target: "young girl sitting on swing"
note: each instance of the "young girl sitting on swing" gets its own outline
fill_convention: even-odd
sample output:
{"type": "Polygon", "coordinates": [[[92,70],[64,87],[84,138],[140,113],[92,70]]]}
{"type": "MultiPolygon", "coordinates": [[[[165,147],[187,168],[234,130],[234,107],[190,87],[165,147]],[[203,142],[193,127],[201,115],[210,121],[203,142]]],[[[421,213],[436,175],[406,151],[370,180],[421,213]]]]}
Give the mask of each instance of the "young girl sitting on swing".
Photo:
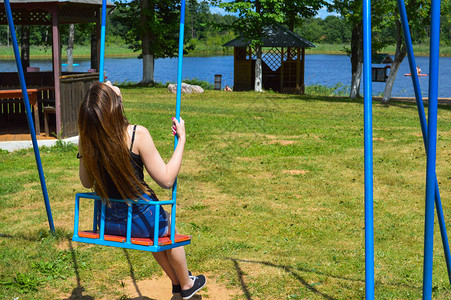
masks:
{"type": "MultiPolygon", "coordinates": [[[[186,138],[184,121],[173,118],[172,132],[178,136],[178,144],[171,158],[167,164],[163,160],[158,152],[148,131],[144,126],[130,125],[124,114],[121,92],[118,87],[114,86],[108,81],[107,83],[96,82],[92,84],[81,105],[78,118],[79,132],[79,175],[82,185],[87,188],[93,188],[106,205],[105,234],[125,236],[126,232],[127,212],[127,203],[110,201],[107,199],[145,199],[159,201],[154,192],[144,181],[144,167],[155,182],[162,187],[168,189],[172,187],[180,169],[186,138]]],[[[173,293],[180,293],[183,299],[189,299],[206,284],[206,278],[202,275],[192,277],[188,270],[184,247],[178,247],[152,254],[156,260],[171,280],[173,287],[173,293]]],[[[132,237],[153,237],[155,216],[159,218],[160,237],[168,234],[170,223],[170,215],[161,207],[160,212],[155,212],[155,205],[140,205],[134,204],[132,214],[132,237]]]]}

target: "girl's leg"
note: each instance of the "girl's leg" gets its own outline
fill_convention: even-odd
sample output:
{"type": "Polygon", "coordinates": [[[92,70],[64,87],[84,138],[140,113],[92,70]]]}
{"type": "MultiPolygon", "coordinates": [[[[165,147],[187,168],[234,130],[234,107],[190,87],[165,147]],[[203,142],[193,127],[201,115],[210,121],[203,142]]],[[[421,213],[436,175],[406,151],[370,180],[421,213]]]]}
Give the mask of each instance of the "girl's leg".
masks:
{"type": "Polygon", "coordinates": [[[177,276],[168,259],[166,251],[162,251],[160,252],[152,253],[154,258],[164,271],[171,280],[173,285],[177,285],[181,283],[180,282],[177,276]]]}
{"type": "MultiPolygon", "coordinates": [[[[184,247],[179,247],[155,253],[152,253],[156,261],[160,265],[167,275],[171,280],[173,285],[177,285],[180,284],[182,289],[188,289],[192,287],[193,283],[192,279],[188,276],[188,270],[185,252],[184,247]]],[[[168,225],[169,231],[171,222],[170,214],[165,211],[168,221],[168,225]]],[[[176,228],[175,233],[178,233],[176,228]]]]}
{"type": "Polygon", "coordinates": [[[182,289],[185,290],[191,288],[193,285],[193,280],[189,277],[187,264],[185,252],[184,247],[173,248],[165,251],[167,254],[167,258],[170,264],[178,279],[182,289]]]}

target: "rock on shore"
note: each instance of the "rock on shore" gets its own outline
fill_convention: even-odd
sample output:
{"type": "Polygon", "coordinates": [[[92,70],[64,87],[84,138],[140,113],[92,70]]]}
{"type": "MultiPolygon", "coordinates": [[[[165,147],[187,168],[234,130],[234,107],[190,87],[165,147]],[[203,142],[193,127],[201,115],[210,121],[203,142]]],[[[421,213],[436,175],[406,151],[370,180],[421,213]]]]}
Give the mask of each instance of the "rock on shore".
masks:
{"type": "MultiPolygon", "coordinates": [[[[187,94],[196,93],[203,93],[204,91],[205,90],[201,87],[197,85],[192,85],[184,83],[182,83],[181,90],[182,93],[189,93],[187,94]]],[[[169,84],[168,87],[168,91],[172,93],[176,93],[177,85],[175,84],[169,84]]]]}

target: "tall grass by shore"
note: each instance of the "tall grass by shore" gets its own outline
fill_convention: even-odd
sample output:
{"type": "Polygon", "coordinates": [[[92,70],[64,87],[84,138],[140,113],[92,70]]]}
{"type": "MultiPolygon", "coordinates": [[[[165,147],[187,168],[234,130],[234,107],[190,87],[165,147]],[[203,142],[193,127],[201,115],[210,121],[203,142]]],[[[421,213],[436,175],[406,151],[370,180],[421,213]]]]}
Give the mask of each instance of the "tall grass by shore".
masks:
{"type": "MultiPolygon", "coordinates": [[[[121,56],[126,57],[135,57],[140,53],[134,52],[124,45],[108,45],[105,49],[105,55],[111,57],[117,57],[121,56]]],[[[41,59],[50,58],[51,60],[52,52],[51,47],[46,47],[30,46],[30,55],[31,59],[41,59]]],[[[89,58],[91,53],[90,46],[80,45],[75,45],[74,48],[73,54],[75,58],[89,58]]],[[[0,46],[0,59],[14,59],[14,54],[12,46],[0,46]]],[[[62,58],[66,59],[67,55],[66,51],[62,51],[62,58]]]]}
{"type": "MultiPolygon", "coordinates": [[[[226,286],[241,289],[243,295],[235,299],[364,299],[364,216],[363,103],[345,98],[298,96],[273,93],[207,91],[203,94],[182,95],[182,115],[187,125],[187,145],[179,181],[177,224],[180,232],[193,235],[193,243],[186,248],[190,268],[195,273],[203,272],[226,286]]],[[[0,152],[0,299],[72,299],[71,295],[100,299],[128,299],[123,283],[130,276],[136,281],[163,275],[149,253],[75,243],[71,242],[75,193],[84,191],[78,179],[77,147],[61,144],[57,147],[40,149],[57,233],[49,234],[33,153],[29,150],[12,153],[0,152]]],[[[377,299],[417,299],[421,297],[423,252],[425,173],[426,162],[417,113],[414,104],[393,103],[389,106],[373,103],[374,151],[375,292],[377,299]]],[[[167,160],[172,152],[172,137],[170,133],[170,119],[174,113],[175,96],[160,88],[139,88],[123,87],[125,112],[132,124],[141,124],[148,128],[162,156],[167,160]]],[[[437,174],[443,200],[451,197],[451,149],[451,112],[449,107],[439,107],[437,174]]],[[[435,234],[433,293],[434,299],[449,299],[451,295],[438,229],[435,234]]],[[[161,199],[168,199],[171,193],[152,185],[161,199]]],[[[446,219],[451,215],[451,201],[442,201],[446,219]]],[[[82,226],[89,228],[89,211],[86,205],[83,209],[87,217],[82,226]]],[[[208,290],[203,293],[208,300],[208,290]]]]}
{"type": "MultiPolygon", "coordinates": [[[[344,44],[317,44],[315,48],[310,48],[306,49],[306,54],[346,54],[345,49],[350,49],[350,45],[344,44]]],[[[429,44],[419,44],[413,46],[414,51],[415,55],[420,56],[425,56],[429,55],[429,44]]],[[[440,46],[440,56],[451,56],[451,46],[440,46]]],[[[389,54],[394,55],[396,50],[394,45],[383,48],[380,52],[389,54]]]]}

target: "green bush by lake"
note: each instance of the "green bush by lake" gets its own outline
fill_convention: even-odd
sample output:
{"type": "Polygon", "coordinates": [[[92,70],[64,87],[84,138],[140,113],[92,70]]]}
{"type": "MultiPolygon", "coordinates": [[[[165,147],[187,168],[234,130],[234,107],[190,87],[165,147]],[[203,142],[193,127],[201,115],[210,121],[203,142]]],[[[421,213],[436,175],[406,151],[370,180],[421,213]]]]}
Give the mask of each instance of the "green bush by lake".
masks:
{"type": "MultiPolygon", "coordinates": [[[[364,204],[363,105],[361,100],[355,101],[345,98],[288,95],[273,93],[207,91],[203,94],[182,95],[182,117],[186,120],[187,142],[183,165],[179,177],[177,223],[180,232],[194,236],[192,244],[186,247],[189,266],[194,273],[204,272],[211,278],[227,287],[242,290],[238,299],[364,299],[364,204]]],[[[136,281],[164,275],[148,253],[71,242],[75,193],[85,191],[78,179],[77,147],[61,144],[57,147],[40,149],[57,233],[49,234],[43,200],[32,150],[0,154],[0,299],[66,299],[77,292],[84,296],[99,299],[128,299],[122,283],[132,276],[136,281]]],[[[374,102],[374,150],[375,294],[377,299],[419,299],[422,293],[422,280],[425,178],[426,161],[416,107],[412,104],[395,102],[388,106],[374,102]]],[[[126,114],[132,124],[141,124],[148,128],[163,158],[167,161],[174,149],[170,127],[175,105],[175,96],[162,88],[138,88],[129,86],[122,89],[126,114]]],[[[450,193],[451,151],[451,112],[449,107],[439,107],[437,172],[445,218],[451,215],[450,193]]],[[[449,299],[451,295],[438,228],[435,234],[433,293],[435,299],[449,299]]],[[[81,208],[86,214],[81,228],[87,228],[91,225],[89,204],[81,208]]],[[[152,185],[161,199],[168,199],[171,193],[152,185]]],[[[202,294],[208,299],[208,290],[202,294]]]]}

